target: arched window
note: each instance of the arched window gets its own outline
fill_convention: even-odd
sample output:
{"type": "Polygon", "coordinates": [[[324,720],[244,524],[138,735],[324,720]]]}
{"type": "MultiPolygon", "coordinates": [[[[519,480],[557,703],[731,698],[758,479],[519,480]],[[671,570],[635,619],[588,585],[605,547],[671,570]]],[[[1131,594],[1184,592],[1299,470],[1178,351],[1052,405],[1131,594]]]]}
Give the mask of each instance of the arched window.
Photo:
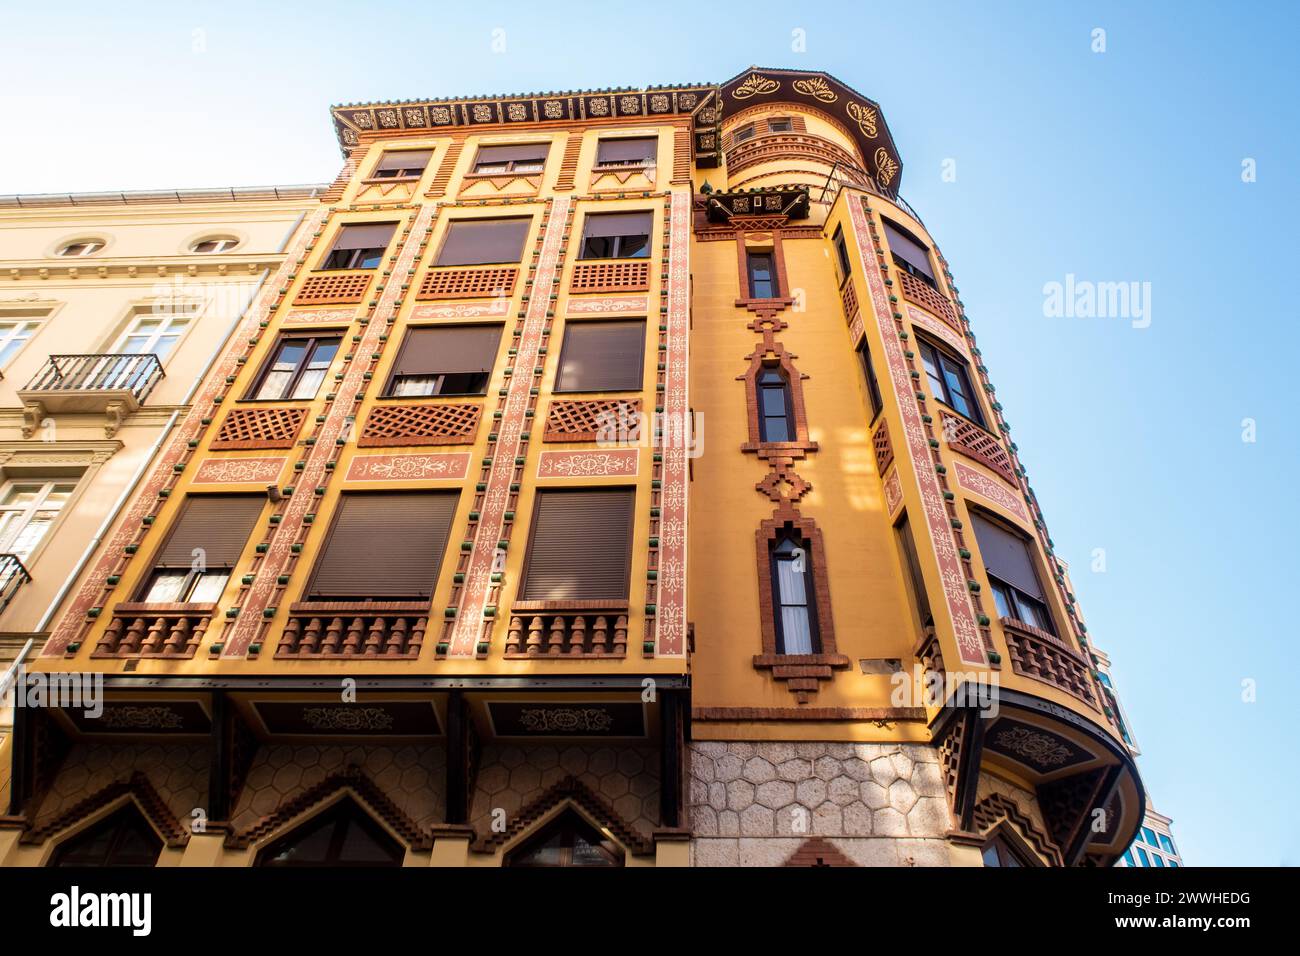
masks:
{"type": "Polygon", "coordinates": [[[537,833],[508,855],[505,865],[515,867],[621,867],[624,860],[623,852],[614,841],[603,834],[572,809],[566,809],[537,833]]]}
{"type": "Polygon", "coordinates": [[[796,440],[789,382],[778,368],[765,368],[757,379],[758,391],[760,437],[763,442],[788,442],[796,440]]]}
{"type": "Polygon", "coordinates": [[[259,853],[255,865],[263,867],[396,867],[402,865],[405,849],[353,800],[343,799],[274,842],[259,853]]]}
{"type": "Polygon", "coordinates": [[[811,550],[801,539],[788,534],[777,540],[772,550],[773,610],[775,616],[776,650],[778,654],[809,654],[820,653],[820,640],[818,631],[811,561],[811,550]]]}
{"type": "Polygon", "coordinates": [[[58,847],[49,866],[54,867],[151,867],[155,865],[164,843],[133,802],[129,802],[123,807],[95,825],[70,838],[58,847]]]}

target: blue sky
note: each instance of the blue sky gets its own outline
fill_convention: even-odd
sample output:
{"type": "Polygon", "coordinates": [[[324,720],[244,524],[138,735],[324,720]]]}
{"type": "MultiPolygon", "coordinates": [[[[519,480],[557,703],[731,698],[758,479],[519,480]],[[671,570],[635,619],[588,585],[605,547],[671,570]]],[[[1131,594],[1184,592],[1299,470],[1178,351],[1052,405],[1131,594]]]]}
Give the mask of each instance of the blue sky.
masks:
{"type": "Polygon", "coordinates": [[[750,4],[741,9],[681,3],[655,28],[640,4],[488,5],[313,2],[300,11],[266,3],[120,4],[7,5],[0,43],[0,193],[328,182],[341,165],[326,109],[338,102],[727,79],[752,64],[828,70],[881,104],[904,161],[902,193],[922,215],[948,258],[1058,549],[1068,562],[1093,637],[1112,656],[1114,676],[1144,753],[1140,764],[1157,807],[1175,818],[1175,835],[1190,864],[1300,864],[1296,822],[1295,698],[1282,666],[1294,656],[1296,621],[1285,611],[1300,562],[1293,482],[1300,455],[1295,418],[1282,401],[1296,382],[1297,121],[1296,8],[1293,4],[909,3],[750,4]],[[1071,274],[1084,281],[1150,283],[1150,325],[1139,329],[1127,318],[1046,318],[1043,286],[1071,274]],[[1256,702],[1243,702],[1242,680],[1256,681],[1256,702]],[[1092,52],[1095,28],[1106,30],[1106,52],[1092,52]],[[1245,158],[1256,163],[1257,182],[1241,181],[1245,158]],[[794,30],[806,31],[806,52],[791,49],[794,30]],[[1255,442],[1243,442],[1243,419],[1255,421],[1255,442]],[[1097,548],[1105,550],[1105,572],[1091,571],[1097,548]]]}

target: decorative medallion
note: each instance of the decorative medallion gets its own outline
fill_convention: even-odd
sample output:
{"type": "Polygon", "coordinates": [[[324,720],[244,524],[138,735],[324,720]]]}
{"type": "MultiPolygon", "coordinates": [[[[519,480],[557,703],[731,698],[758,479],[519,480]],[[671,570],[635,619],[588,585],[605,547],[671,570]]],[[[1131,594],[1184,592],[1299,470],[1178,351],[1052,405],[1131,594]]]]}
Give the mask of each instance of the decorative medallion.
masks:
{"type": "Polygon", "coordinates": [[[775,91],[780,86],[777,82],[758,73],[751,73],[731,94],[737,99],[747,99],[754,96],[769,94],[775,91]]]}
{"type": "Polygon", "coordinates": [[[832,103],[836,101],[838,96],[821,77],[811,77],[806,79],[796,80],[793,84],[794,91],[802,95],[808,96],[824,103],[832,103]]]}
{"type": "Polygon", "coordinates": [[[1003,718],[991,729],[986,746],[991,750],[1002,753],[1017,760],[1042,773],[1046,773],[1087,760],[1090,755],[1076,747],[1063,738],[1035,727],[1003,718]]]}
{"type": "Polygon", "coordinates": [[[856,122],[863,133],[869,138],[875,138],[877,134],[877,127],[878,113],[874,108],[850,101],[847,105],[848,114],[856,122]]]}
{"type": "Polygon", "coordinates": [[[537,474],[538,478],[599,477],[632,477],[638,475],[639,453],[637,449],[607,451],[548,451],[540,453],[537,474]]]}
{"type": "Polygon", "coordinates": [[[877,169],[876,176],[877,180],[882,187],[888,187],[899,170],[899,166],[884,147],[879,147],[874,155],[877,169]]]}
{"type": "Polygon", "coordinates": [[[450,454],[398,455],[369,455],[354,457],[349,466],[346,479],[354,481],[457,480],[465,478],[468,472],[469,453],[450,454]]]}
{"type": "Polygon", "coordinates": [[[643,706],[637,702],[567,703],[548,704],[544,703],[492,701],[487,704],[495,734],[499,737],[639,737],[646,735],[643,706]]]}
{"type": "Polygon", "coordinates": [[[429,702],[409,700],[372,700],[354,703],[331,702],[309,703],[285,701],[260,701],[253,705],[268,733],[289,736],[319,734],[339,736],[359,735],[410,736],[435,736],[441,733],[436,712],[429,702]]]}
{"type": "Polygon", "coordinates": [[[206,459],[201,462],[193,480],[194,484],[235,483],[252,483],[263,484],[272,483],[277,480],[286,460],[282,457],[270,457],[268,458],[218,458],[206,459]]]}
{"type": "Polygon", "coordinates": [[[1010,491],[1001,483],[974,469],[967,466],[960,462],[954,462],[958,483],[964,488],[977,494],[1002,508],[1026,522],[1030,520],[1024,503],[1018,496],[1010,491]]]}

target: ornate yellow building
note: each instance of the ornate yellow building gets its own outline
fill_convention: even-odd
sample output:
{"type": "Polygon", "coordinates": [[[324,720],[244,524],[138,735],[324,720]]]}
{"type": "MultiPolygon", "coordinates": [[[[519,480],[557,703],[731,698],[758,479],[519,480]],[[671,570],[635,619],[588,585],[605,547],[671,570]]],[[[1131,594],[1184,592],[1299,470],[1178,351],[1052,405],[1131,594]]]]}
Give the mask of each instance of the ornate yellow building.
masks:
{"type": "Polygon", "coordinates": [[[103,677],[103,707],[16,707],[0,864],[315,865],[1109,865],[1129,843],[1144,810],[1140,783],[1095,670],[1086,636],[942,254],[898,192],[902,164],[878,105],[824,73],[753,69],[723,84],[334,107],[346,168],[310,212],[125,511],[71,591],[31,670],[103,677]]]}

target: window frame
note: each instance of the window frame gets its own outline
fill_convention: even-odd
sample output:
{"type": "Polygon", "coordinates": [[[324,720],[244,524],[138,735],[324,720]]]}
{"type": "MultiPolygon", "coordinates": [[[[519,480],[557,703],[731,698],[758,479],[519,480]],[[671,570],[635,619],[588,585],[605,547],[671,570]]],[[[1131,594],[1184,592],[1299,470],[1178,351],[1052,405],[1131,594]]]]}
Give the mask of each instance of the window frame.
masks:
{"type": "Polygon", "coordinates": [[[594,825],[569,805],[519,842],[506,853],[503,862],[504,866],[531,869],[571,868],[592,869],[616,868],[625,866],[625,852],[614,840],[601,833],[600,828],[594,825]],[[561,832],[562,841],[559,849],[562,862],[554,864],[532,864],[518,862],[519,858],[536,851],[539,846],[549,840],[556,830],[561,832]],[[572,860],[574,837],[581,834],[584,829],[590,834],[595,834],[599,839],[593,842],[588,835],[583,836],[600,854],[607,862],[600,864],[580,864],[575,867],[572,860]]]}
{"type": "Polygon", "coordinates": [[[256,853],[253,867],[275,869],[316,869],[327,868],[350,869],[393,868],[403,866],[407,851],[405,844],[386,829],[355,799],[345,796],[317,812],[269,842],[256,853]],[[300,841],[305,832],[314,832],[326,823],[333,824],[325,860],[306,862],[271,862],[273,856],[300,841]],[[375,844],[390,852],[395,851],[388,862],[341,861],[337,858],[346,843],[347,835],[353,826],[368,831],[375,844]]]}
{"type": "Polygon", "coordinates": [[[544,173],[552,144],[550,140],[536,143],[481,143],[477,145],[473,164],[468,175],[472,177],[517,176],[540,175],[544,173]],[[528,147],[534,145],[539,146],[542,151],[540,160],[533,161],[539,167],[535,169],[517,169],[515,164],[527,162],[519,160],[507,160],[504,165],[508,168],[498,171],[484,171],[479,168],[483,161],[480,157],[484,149],[491,149],[495,147],[528,147]]]}
{"type": "Polygon", "coordinates": [[[939,345],[927,337],[918,335],[917,342],[927,383],[936,400],[962,417],[987,430],[985,415],[975,388],[969,364],[950,350],[939,345]],[[952,400],[952,395],[947,375],[955,372],[960,379],[966,391],[967,403],[971,412],[962,411],[952,400]],[[933,355],[938,373],[936,390],[936,378],[926,361],[927,354],[933,355]]]}
{"type": "Polygon", "coordinates": [[[781,297],[781,291],[775,250],[745,250],[746,291],[750,300],[766,300],[777,299],[781,297]],[[756,260],[766,260],[767,264],[768,278],[763,280],[756,278],[756,260]],[[758,295],[756,289],[756,283],[765,281],[769,284],[770,290],[768,295],[758,295]]]}
{"type": "Polygon", "coordinates": [[[1023,532],[991,512],[972,506],[971,513],[972,519],[978,518],[998,529],[1015,537],[1025,549],[1026,560],[1040,591],[1044,595],[1042,599],[1027,593],[989,570],[978,535],[977,527],[972,520],[971,532],[980,548],[981,561],[988,579],[995,607],[1001,617],[1008,617],[1022,625],[1044,632],[1059,639],[1060,631],[1056,621],[1056,616],[1047,599],[1048,591],[1043,585],[1043,579],[1035,542],[1023,532]],[[1022,601],[1029,606],[1036,606],[1042,610],[1042,623],[1038,623],[1022,614],[1020,607],[1022,601]],[[997,601],[1001,597],[1012,614],[1001,614],[1002,608],[997,601]]]}
{"type": "Polygon", "coordinates": [[[931,274],[927,274],[906,259],[890,246],[890,255],[896,267],[928,285],[937,291],[941,291],[938,282],[933,247],[922,240],[908,229],[892,219],[882,217],[882,222],[886,225],[885,236],[888,243],[890,229],[900,234],[903,239],[908,240],[923,251],[931,274]]]}
{"type": "Polygon", "coordinates": [[[823,653],[817,609],[816,577],[813,565],[813,550],[811,542],[806,541],[795,529],[785,529],[769,543],[769,561],[772,580],[772,612],[776,655],[794,657],[819,655],[823,653]],[[780,568],[782,562],[793,562],[799,559],[797,554],[784,555],[781,550],[786,543],[802,552],[805,569],[796,573],[803,574],[804,604],[787,604],[782,596],[780,568]],[[788,607],[802,607],[806,615],[810,641],[810,649],[806,651],[790,651],[786,646],[783,611],[788,607]]]}
{"type": "Polygon", "coordinates": [[[133,868],[156,867],[166,843],[133,799],[128,799],[125,803],[96,822],[59,842],[55,848],[47,866],[51,868],[74,867],[133,868]],[[133,831],[127,829],[126,824],[133,816],[135,825],[143,824],[143,831],[152,837],[151,845],[157,848],[152,857],[147,863],[142,855],[133,862],[112,862],[113,854],[119,851],[124,838],[133,831]],[[97,862],[76,861],[66,862],[68,856],[75,852],[77,847],[92,841],[106,831],[114,831],[107,846],[97,862]]]}
{"type": "Polygon", "coordinates": [[[39,550],[54,528],[66,514],[77,493],[80,479],[79,475],[68,478],[11,478],[0,484],[0,515],[14,513],[21,515],[18,521],[13,527],[0,527],[0,552],[15,554],[26,566],[39,550]],[[31,543],[25,555],[15,549],[14,545],[38,513],[44,511],[52,511],[53,516],[37,539],[31,543]],[[36,498],[30,503],[21,507],[1,503],[11,490],[20,486],[39,486],[36,498]],[[54,508],[47,507],[46,503],[57,486],[69,486],[67,497],[54,508]]]}
{"type": "Polygon", "coordinates": [[[793,122],[793,118],[789,116],[768,117],[766,123],[767,133],[785,133],[794,131],[793,122]],[[778,124],[785,124],[779,128],[778,124]]]}
{"type": "Polygon", "coordinates": [[[781,366],[773,364],[762,366],[755,379],[755,390],[758,408],[758,436],[761,444],[786,444],[799,441],[791,383],[789,377],[781,366]],[[777,417],[766,414],[764,403],[764,396],[767,391],[773,391],[780,390],[784,407],[784,414],[781,418],[785,425],[786,437],[779,439],[769,437],[767,420],[777,417]],[[764,378],[769,375],[775,376],[779,384],[765,383],[764,378]]]}
{"type": "Polygon", "coordinates": [[[754,123],[750,123],[733,132],[731,141],[733,146],[749,140],[753,138],[757,135],[757,125],[754,123]]]}
{"type": "Polygon", "coordinates": [[[865,336],[855,349],[866,382],[869,404],[872,413],[868,424],[873,424],[878,420],[884,409],[883,399],[878,380],[871,359],[869,344],[865,336]]]}
{"type": "Polygon", "coordinates": [[[18,317],[9,318],[0,313],[0,368],[4,367],[21,353],[40,330],[44,320],[38,318],[18,317]],[[16,345],[6,358],[5,351],[16,345]],[[8,326],[14,327],[9,332],[3,331],[8,326]]]}
{"type": "Polygon", "coordinates": [[[648,210],[630,210],[622,212],[588,213],[584,214],[582,238],[577,261],[602,261],[618,259],[649,259],[652,250],[654,230],[654,211],[648,210]],[[648,220],[645,233],[632,233],[609,236],[588,237],[587,232],[588,225],[602,216],[645,215],[648,220]],[[610,255],[597,255],[589,254],[588,243],[590,239],[605,239],[613,242],[615,249],[610,255]],[[626,240],[643,238],[645,242],[640,251],[627,254],[622,250],[626,240]]]}
{"type": "Polygon", "coordinates": [[[104,250],[108,244],[106,240],[95,238],[81,239],[63,243],[56,249],[55,256],[62,258],[80,258],[93,256],[104,250]],[[72,252],[71,249],[83,247],[80,252],[72,252]]]}
{"type": "Polygon", "coordinates": [[[343,337],[341,332],[286,333],[277,338],[249,388],[241,400],[245,402],[311,402],[317,397],[342,346],[343,337]],[[260,397],[260,393],[268,377],[274,370],[277,358],[286,345],[293,342],[303,342],[308,343],[301,362],[296,366],[293,374],[284,387],[281,397],[260,397]],[[292,398],[293,393],[297,388],[320,344],[333,341],[336,345],[335,353],[323,371],[323,375],[314,395],[307,398],[292,398]]]}
{"type": "Polygon", "coordinates": [[[466,323],[454,325],[413,325],[406,328],[380,398],[406,401],[446,397],[480,397],[486,395],[494,372],[496,359],[500,352],[501,339],[504,335],[504,325],[500,323],[466,323]],[[428,373],[428,376],[437,376],[441,379],[451,375],[479,374],[483,376],[483,387],[476,391],[449,392],[436,390],[427,394],[399,394],[393,391],[400,378],[414,378],[416,375],[402,376],[398,370],[404,349],[411,335],[459,328],[495,328],[498,333],[497,345],[492,356],[492,366],[485,372],[476,373],[460,372],[446,372],[428,373]]]}
{"type": "Polygon", "coordinates": [[[832,237],[832,243],[836,252],[836,263],[839,267],[840,275],[838,284],[841,289],[851,276],[851,260],[847,248],[842,225],[837,225],[832,237]]]}
{"type": "Polygon", "coordinates": [[[397,233],[400,222],[384,220],[373,222],[355,222],[342,224],[334,235],[329,251],[322,258],[314,271],[319,272],[360,271],[371,271],[379,269],[383,262],[384,255],[392,244],[393,238],[397,233]],[[338,249],[338,243],[346,235],[348,228],[357,227],[378,226],[389,225],[392,229],[386,242],[383,247],[364,247],[345,249],[338,249]],[[345,264],[334,264],[335,255],[341,252],[349,253],[345,264]],[[378,259],[373,266],[360,264],[373,257],[378,259]]]}
{"type": "Polygon", "coordinates": [[[646,353],[645,336],[647,322],[646,318],[611,318],[594,320],[565,321],[552,391],[556,395],[609,394],[626,394],[644,392],[646,385],[645,359],[646,353]],[[582,331],[601,326],[630,326],[634,324],[640,325],[639,351],[634,366],[637,384],[629,387],[570,388],[564,380],[566,354],[571,334],[581,335],[582,331]]]}
{"type": "Polygon", "coordinates": [[[405,182],[418,181],[426,172],[431,161],[435,150],[431,148],[412,148],[408,149],[391,149],[382,151],[369,177],[369,181],[394,182],[405,182]],[[425,155],[424,163],[417,168],[404,166],[387,169],[382,166],[388,156],[400,154],[425,155]]]}
{"type": "Polygon", "coordinates": [[[612,608],[626,606],[631,599],[632,591],[631,577],[634,564],[637,494],[636,485],[614,484],[601,485],[543,486],[536,489],[534,493],[528,531],[524,563],[514,603],[543,603],[564,606],[578,602],[603,604],[612,608]],[[526,597],[533,561],[537,553],[536,544],[543,498],[549,495],[560,495],[577,492],[594,492],[621,493],[631,498],[625,539],[627,546],[626,568],[621,596],[613,597],[536,598],[526,597]]]}
{"type": "Polygon", "coordinates": [[[479,266],[520,264],[526,252],[528,234],[531,230],[534,217],[530,215],[516,216],[466,217],[450,219],[443,233],[437,254],[432,261],[431,268],[464,269],[472,269],[479,266]],[[445,263],[441,261],[447,246],[457,226],[461,224],[478,224],[492,222],[520,222],[526,223],[518,256],[513,259],[496,259],[462,263],[445,263]]]}
{"type": "Polygon", "coordinates": [[[190,254],[206,255],[219,254],[232,250],[240,245],[241,240],[233,236],[214,236],[196,240],[191,243],[188,250],[190,254]],[[210,249],[200,249],[199,247],[211,243],[217,247],[210,249]]]}
{"type": "Polygon", "coordinates": [[[597,143],[596,157],[593,163],[593,171],[602,172],[643,169],[657,166],[659,139],[658,135],[644,136],[614,136],[598,138],[597,143]],[[639,162],[623,161],[601,161],[600,154],[602,145],[606,143],[623,142],[629,141],[642,141],[650,144],[649,155],[639,162]]]}

